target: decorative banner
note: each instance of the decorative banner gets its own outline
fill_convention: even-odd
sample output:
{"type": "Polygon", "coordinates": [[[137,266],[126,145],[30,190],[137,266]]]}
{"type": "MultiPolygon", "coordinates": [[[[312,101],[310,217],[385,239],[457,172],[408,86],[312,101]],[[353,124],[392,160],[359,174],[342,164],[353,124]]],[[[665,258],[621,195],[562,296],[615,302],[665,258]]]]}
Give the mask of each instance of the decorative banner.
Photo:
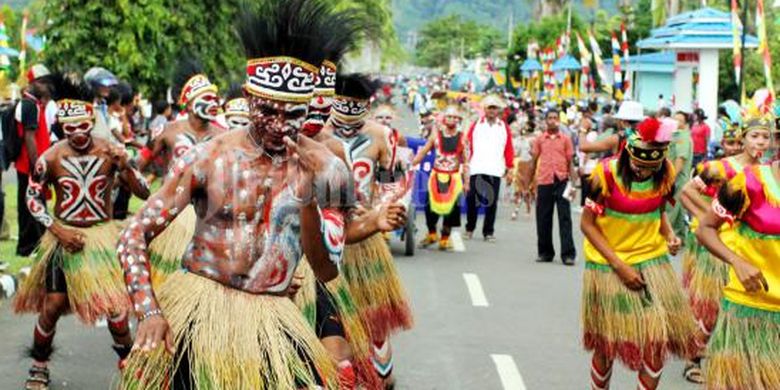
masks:
{"type": "Polygon", "coordinates": [[[766,81],[766,86],[772,96],[774,96],[774,87],[771,73],[772,63],[770,50],[766,30],[766,26],[763,0],[757,0],[756,19],[756,30],[757,28],[759,42],[758,51],[762,56],[766,81]]]}
{"type": "MultiPolygon", "coordinates": [[[[4,48],[8,48],[6,28],[2,19],[2,14],[0,14],[0,49],[4,48]]],[[[8,56],[4,55],[0,55],[0,71],[6,71],[10,70],[10,62],[8,56]]]]}
{"type": "Polygon", "coordinates": [[[602,57],[602,53],[598,44],[592,32],[592,30],[588,30],[589,41],[591,46],[592,51],[594,60],[596,65],[596,69],[599,76],[601,88],[607,93],[612,94],[612,86],[607,83],[606,70],[602,57]]]}
{"type": "Polygon", "coordinates": [[[627,33],[624,22],[621,22],[621,33],[622,37],[621,48],[623,52],[623,59],[624,63],[623,66],[625,74],[625,79],[623,83],[623,88],[626,95],[630,96],[630,89],[631,85],[629,73],[629,59],[630,55],[629,48],[627,33]]]}
{"type": "Polygon", "coordinates": [[[23,13],[23,18],[21,26],[20,44],[19,65],[19,72],[20,76],[26,73],[26,33],[29,13],[26,9],[23,13]]]}
{"type": "Polygon", "coordinates": [[[731,0],[731,15],[733,43],[733,63],[735,74],[735,81],[738,86],[740,83],[740,77],[742,64],[741,51],[741,40],[740,31],[742,30],[742,26],[739,14],[738,0],[731,0]]]}
{"type": "Polygon", "coordinates": [[[585,89],[588,94],[595,91],[595,87],[593,78],[591,76],[590,64],[591,60],[591,55],[582,39],[581,35],[577,31],[576,35],[579,53],[580,53],[580,61],[582,68],[582,73],[584,76],[585,89]]]}
{"type": "Polygon", "coordinates": [[[620,48],[616,34],[613,32],[611,32],[612,59],[613,60],[614,88],[617,100],[621,100],[622,96],[617,96],[622,93],[622,76],[620,56],[620,48]]]}

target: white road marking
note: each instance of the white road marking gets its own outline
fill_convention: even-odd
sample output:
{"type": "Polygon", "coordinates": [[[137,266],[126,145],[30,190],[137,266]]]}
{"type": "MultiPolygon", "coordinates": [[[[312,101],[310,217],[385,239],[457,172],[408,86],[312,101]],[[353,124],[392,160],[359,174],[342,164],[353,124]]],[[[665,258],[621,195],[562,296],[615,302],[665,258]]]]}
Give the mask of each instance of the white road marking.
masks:
{"type": "Polygon", "coordinates": [[[478,307],[488,307],[489,305],[485,294],[480,281],[477,275],[472,273],[464,273],[463,277],[467,286],[472,302],[473,306],[478,307]]]}
{"type": "Polygon", "coordinates": [[[527,390],[522,377],[511,355],[491,354],[492,359],[495,365],[502,383],[503,389],[508,390],[527,390]]]}
{"type": "Polygon", "coordinates": [[[450,239],[452,243],[454,252],[465,252],[466,249],[462,237],[458,231],[453,231],[451,234],[450,239]]]}

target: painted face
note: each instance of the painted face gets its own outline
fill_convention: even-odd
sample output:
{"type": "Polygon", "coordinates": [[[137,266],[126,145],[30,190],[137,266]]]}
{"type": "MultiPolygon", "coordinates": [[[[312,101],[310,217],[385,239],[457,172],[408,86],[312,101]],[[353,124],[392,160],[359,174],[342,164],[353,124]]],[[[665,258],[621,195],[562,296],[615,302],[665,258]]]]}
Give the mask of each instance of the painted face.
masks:
{"type": "Polygon", "coordinates": [[[266,151],[270,153],[281,152],[286,150],[283,138],[287,136],[295,139],[303,124],[306,118],[308,105],[305,103],[286,103],[253,96],[249,98],[251,123],[260,136],[266,151]]]}
{"type": "Polygon", "coordinates": [[[388,112],[382,112],[377,114],[374,118],[376,121],[386,126],[390,127],[392,123],[394,118],[392,114],[388,112]]]}
{"type": "Polygon", "coordinates": [[[240,115],[231,115],[226,117],[226,121],[230,130],[235,130],[247,127],[251,122],[250,118],[240,115]]]}
{"type": "Polygon", "coordinates": [[[219,100],[217,95],[211,92],[205,92],[194,99],[191,104],[191,111],[198,117],[204,120],[209,121],[215,120],[219,112],[219,100]]]}
{"type": "Polygon", "coordinates": [[[80,122],[64,123],[62,126],[63,132],[66,137],[68,144],[73,148],[77,150],[85,150],[90,146],[92,141],[91,132],[94,126],[94,122],[90,120],[85,120],[80,122]]]}
{"type": "Polygon", "coordinates": [[[333,98],[329,96],[315,96],[309,103],[308,113],[302,129],[302,133],[310,137],[317,135],[322,129],[330,116],[333,98]]]}
{"type": "Polygon", "coordinates": [[[721,144],[723,150],[726,157],[731,156],[738,154],[742,151],[742,144],[737,140],[730,139],[728,140],[723,140],[721,144]]]}
{"type": "Polygon", "coordinates": [[[444,124],[448,127],[450,128],[454,128],[461,124],[461,119],[459,116],[451,115],[447,115],[449,116],[445,116],[444,124]]]}
{"type": "Polygon", "coordinates": [[[334,117],[332,120],[332,123],[334,127],[334,132],[339,136],[343,138],[347,138],[355,136],[365,124],[365,120],[360,120],[353,122],[347,123],[340,120],[334,117]]]}
{"type": "Polygon", "coordinates": [[[762,158],[769,147],[771,142],[771,135],[769,130],[763,129],[752,129],[743,136],[743,146],[745,151],[753,158],[762,158]]]}
{"type": "Polygon", "coordinates": [[[631,169],[638,180],[644,180],[649,178],[663,166],[663,161],[656,163],[649,163],[640,161],[630,157],[630,165],[631,169]]]}
{"type": "Polygon", "coordinates": [[[421,121],[421,134],[424,138],[428,138],[431,134],[433,127],[435,123],[435,119],[431,116],[428,116],[421,118],[420,123],[421,121]]]}

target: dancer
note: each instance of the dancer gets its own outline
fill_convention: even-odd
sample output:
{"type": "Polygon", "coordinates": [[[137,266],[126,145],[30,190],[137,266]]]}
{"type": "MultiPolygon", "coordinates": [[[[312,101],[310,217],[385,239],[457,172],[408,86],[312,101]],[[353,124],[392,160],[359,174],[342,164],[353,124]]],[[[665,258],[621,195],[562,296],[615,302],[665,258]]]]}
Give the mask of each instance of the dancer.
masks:
{"type": "Polygon", "coordinates": [[[591,176],[593,198],[587,199],[580,226],[586,238],[584,249],[587,262],[584,276],[582,312],[585,350],[592,352],[591,385],[592,389],[608,389],[614,360],[618,359],[630,369],[638,371],[639,389],[657,389],[664,363],[670,353],[689,358],[697,352],[695,323],[667,254],[676,254],[682,241],[675,236],[667,221],[664,206],[673,194],[674,173],[672,164],[665,157],[676,124],[672,120],[659,121],[650,117],[637,126],[637,133],[631,135],[625,147],[617,157],[601,161],[591,176]]]}
{"type": "Polygon", "coordinates": [[[234,130],[248,127],[251,121],[249,114],[249,107],[247,99],[243,95],[243,90],[240,85],[232,85],[225,97],[224,112],[225,121],[229,130],[234,130]]]}
{"type": "MultiPolygon", "coordinates": [[[[775,389],[780,388],[780,316],[780,265],[778,258],[780,244],[780,164],[776,161],[769,165],[753,165],[739,173],[720,189],[710,209],[702,218],[696,234],[698,239],[712,254],[730,265],[729,279],[724,289],[718,320],[708,345],[708,362],[705,373],[707,390],[733,389],[775,389]],[[734,234],[725,240],[717,234],[724,223],[733,225],[734,234]]],[[[754,129],[761,128],[768,134],[774,129],[774,122],[767,116],[749,120],[747,126],[754,129]]]]}
{"type": "Polygon", "coordinates": [[[426,219],[428,234],[420,245],[426,247],[438,241],[440,250],[451,250],[453,246],[450,240],[451,228],[460,226],[461,209],[459,203],[462,191],[469,192],[468,181],[464,182],[463,177],[468,177],[468,160],[469,156],[468,147],[459,126],[464,118],[458,107],[448,106],[444,113],[444,126],[440,127],[429,139],[427,143],[419,150],[412,162],[413,167],[420,164],[431,149],[436,148],[436,158],[433,165],[433,171],[428,184],[429,199],[426,210],[426,219]],[[440,239],[436,232],[439,215],[443,217],[443,223],[440,239]],[[428,218],[428,212],[433,215],[428,218]]]}
{"type": "MultiPolygon", "coordinates": [[[[345,248],[342,274],[349,288],[361,317],[368,329],[374,345],[374,365],[388,387],[394,383],[392,376],[392,353],[388,339],[391,334],[399,330],[412,328],[411,311],[386,241],[378,234],[345,248]]],[[[322,132],[334,136],[343,143],[347,159],[353,174],[358,205],[368,208],[373,204],[375,171],[380,167],[390,168],[391,160],[390,151],[385,139],[386,127],[368,119],[370,99],[375,90],[375,85],[363,75],[338,75],[336,82],[336,95],[333,102],[332,115],[322,132]]],[[[381,203],[393,203],[398,194],[386,194],[389,196],[381,203]]]]}
{"type": "Polygon", "coordinates": [[[338,29],[329,4],[322,0],[273,0],[252,11],[244,10],[237,30],[248,57],[245,89],[250,106],[251,126],[220,135],[208,143],[195,146],[175,164],[173,175],[137,214],[120,239],[120,258],[139,320],[136,345],[123,376],[122,388],[155,389],[168,386],[192,388],[283,389],[322,387],[334,390],[339,387],[335,365],[293,303],[286,297],[294,269],[304,253],[316,277],[325,282],[336,277],[345,235],[352,236],[350,229],[363,228],[358,224],[344,224],[344,214],[352,187],[348,167],[324,145],[298,134],[306,115],[318,66],[330,50],[332,34],[338,29]],[[184,270],[173,273],[159,289],[149,283],[149,254],[144,243],[148,243],[190,202],[197,207],[197,229],[183,261],[184,270]],[[283,81],[269,84],[270,79],[283,81]]]}
{"type": "Polygon", "coordinates": [[[111,222],[112,209],[111,190],[122,180],[134,194],[144,199],[150,194],[142,175],[130,165],[126,151],[104,139],[91,136],[95,121],[91,90],[75,75],[68,75],[55,87],[59,96],[57,118],[67,139],[55,144],[38,158],[29,182],[26,198],[29,211],[47,230],[38,246],[34,264],[15,299],[14,306],[15,313],[38,313],[31,351],[33,362],[25,385],[25,389],[47,389],[49,382],[48,363],[53,350],[53,340],[58,319],[69,311],[74,312],[84,324],[92,325],[101,317],[108,317],[108,326],[121,367],[130,350],[132,339],[129,331],[127,314],[130,304],[122,279],[122,271],[114,257],[116,240],[119,234],[117,225],[111,222]],[[48,213],[45,193],[49,185],[53,186],[56,194],[53,217],[48,213]]]}
{"type": "MultiPolygon", "coordinates": [[[[153,130],[151,152],[142,156],[138,166],[142,172],[147,164],[162,153],[170,155],[168,174],[163,180],[179,180],[172,173],[171,167],[185,154],[196,145],[207,142],[225,130],[214,124],[219,110],[217,88],[203,73],[202,67],[196,59],[184,58],[177,65],[173,79],[173,94],[178,97],[178,104],[185,109],[186,117],[167,124],[161,128],[153,130]]],[[[155,285],[160,285],[169,274],[181,268],[181,260],[194,233],[196,216],[194,208],[190,205],[184,208],[175,221],[150,244],[152,279],[155,285]]]]}
{"type": "MultiPolygon", "coordinates": [[[[699,225],[699,221],[710,207],[713,198],[723,184],[748,167],[760,163],[760,159],[769,147],[771,134],[760,122],[753,121],[740,133],[738,125],[732,125],[724,132],[722,145],[727,158],[706,162],[697,169],[699,173],[682,190],[681,201],[683,205],[692,215],[691,229],[686,244],[686,251],[683,261],[683,284],[687,291],[689,302],[699,326],[701,349],[703,353],[716,322],[722,297],[722,291],[728,279],[729,268],[727,264],[716,259],[701,245],[696,241],[695,232],[699,225]],[[740,142],[745,146],[741,147],[733,145],[740,142]]],[[[684,377],[692,383],[704,383],[701,368],[701,358],[699,357],[685,365],[684,377]]],[[[728,225],[722,225],[720,235],[725,242],[729,242],[728,237],[735,233],[728,225]]]]}

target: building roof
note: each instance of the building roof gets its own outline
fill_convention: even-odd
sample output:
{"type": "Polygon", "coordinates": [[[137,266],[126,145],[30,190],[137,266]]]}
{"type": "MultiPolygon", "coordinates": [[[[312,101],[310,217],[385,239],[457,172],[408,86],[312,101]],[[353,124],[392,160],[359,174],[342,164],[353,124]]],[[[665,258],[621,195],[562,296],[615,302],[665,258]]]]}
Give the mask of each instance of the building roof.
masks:
{"type": "Polygon", "coordinates": [[[580,70],[581,66],[580,61],[576,60],[572,55],[566,54],[566,55],[558,59],[553,63],[552,67],[552,71],[556,72],[563,71],[569,71],[580,70]]]}
{"type": "MultiPolygon", "coordinates": [[[[651,36],[638,42],[637,46],[642,49],[729,49],[733,47],[731,14],[706,7],[693,11],[682,13],[668,19],[666,25],[651,31],[651,36]]],[[[754,48],[758,46],[758,39],[750,34],[745,36],[745,48],[754,48]]]]}

